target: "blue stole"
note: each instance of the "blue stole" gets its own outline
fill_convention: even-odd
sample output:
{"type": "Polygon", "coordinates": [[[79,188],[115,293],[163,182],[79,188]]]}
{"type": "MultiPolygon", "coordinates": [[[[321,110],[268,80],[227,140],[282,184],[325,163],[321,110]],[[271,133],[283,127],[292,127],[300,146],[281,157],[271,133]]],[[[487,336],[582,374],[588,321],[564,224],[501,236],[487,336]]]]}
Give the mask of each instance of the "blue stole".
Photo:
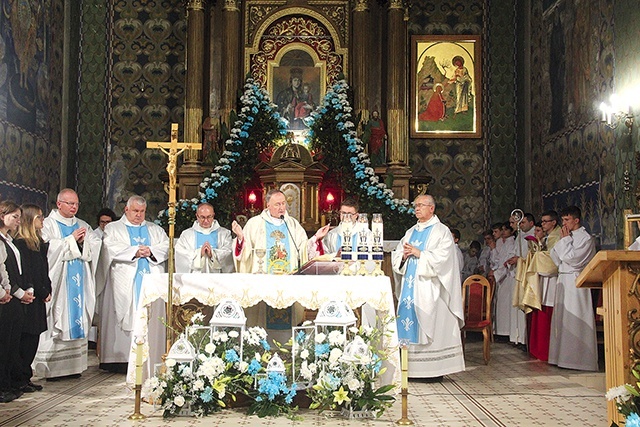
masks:
{"type": "MultiPolygon", "coordinates": [[[[79,257],[71,260],[65,261],[67,265],[66,278],[67,302],[70,340],[85,338],[84,324],[83,319],[84,299],[84,267],[83,262],[79,257]]],[[[69,226],[56,220],[63,238],[65,238],[73,233],[79,226],[77,222],[73,225],[69,226]]]]}
{"type": "MultiPolygon", "coordinates": [[[[398,304],[398,310],[397,327],[399,339],[405,339],[414,344],[419,343],[418,324],[418,320],[415,309],[414,288],[416,272],[418,264],[418,258],[411,256],[406,259],[407,266],[403,277],[401,295],[398,304]]],[[[417,228],[412,232],[409,243],[421,251],[423,251],[429,238],[433,225],[431,225],[419,232],[417,228]]]]}
{"type": "MultiPolygon", "coordinates": [[[[137,246],[141,245],[150,246],[150,240],[147,226],[144,225],[137,227],[126,225],[130,239],[130,244],[133,246],[137,246]]],[[[137,307],[139,295],[144,274],[150,273],[149,260],[146,258],[140,257],[137,262],[137,268],[134,280],[134,301],[135,307],[137,307]]]]}
{"type": "Polygon", "coordinates": [[[266,228],[267,269],[267,274],[281,274],[291,272],[291,263],[289,241],[289,234],[286,226],[283,221],[282,225],[277,226],[265,220],[266,228]]]}
{"type": "Polygon", "coordinates": [[[197,249],[202,247],[204,243],[208,241],[213,249],[218,249],[218,228],[210,233],[206,234],[196,231],[195,230],[196,240],[195,248],[197,249]]]}

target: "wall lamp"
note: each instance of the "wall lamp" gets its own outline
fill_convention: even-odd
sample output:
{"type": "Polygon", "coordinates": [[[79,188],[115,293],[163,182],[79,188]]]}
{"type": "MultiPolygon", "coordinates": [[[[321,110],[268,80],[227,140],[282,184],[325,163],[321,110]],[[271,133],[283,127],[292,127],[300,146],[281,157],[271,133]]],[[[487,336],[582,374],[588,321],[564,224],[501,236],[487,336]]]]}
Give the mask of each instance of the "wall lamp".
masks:
{"type": "Polygon", "coordinates": [[[626,126],[627,130],[626,134],[631,135],[634,121],[634,117],[631,106],[623,102],[614,94],[611,97],[610,105],[604,102],[600,103],[601,120],[605,125],[611,129],[615,129],[622,123],[626,126]]]}

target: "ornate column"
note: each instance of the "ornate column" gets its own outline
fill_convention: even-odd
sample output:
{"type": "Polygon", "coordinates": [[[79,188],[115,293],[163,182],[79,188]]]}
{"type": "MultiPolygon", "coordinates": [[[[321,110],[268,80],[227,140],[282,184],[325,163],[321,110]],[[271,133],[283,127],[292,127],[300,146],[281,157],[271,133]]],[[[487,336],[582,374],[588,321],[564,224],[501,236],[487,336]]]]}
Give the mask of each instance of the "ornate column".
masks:
{"type": "MultiPolygon", "coordinates": [[[[204,12],[205,0],[187,0],[187,38],[186,79],[184,141],[189,142],[202,142],[201,127],[203,120],[203,76],[204,66],[203,62],[204,54],[204,24],[205,16],[204,12]]],[[[184,165],[193,165],[199,163],[199,150],[188,150],[184,157],[184,165]]]]}
{"type": "Polygon", "coordinates": [[[240,0],[225,0],[222,23],[223,28],[222,43],[222,69],[223,75],[221,93],[221,112],[223,121],[228,120],[229,112],[236,107],[236,95],[239,87],[241,42],[240,37],[240,0]]]}
{"type": "Polygon", "coordinates": [[[367,52],[370,47],[369,12],[368,0],[355,0],[355,6],[353,12],[353,28],[352,47],[353,56],[351,72],[352,82],[351,86],[355,88],[354,93],[354,102],[355,116],[362,112],[361,124],[365,123],[369,120],[369,116],[367,94],[367,52]]]}
{"type": "Polygon", "coordinates": [[[407,50],[405,20],[405,12],[402,0],[390,0],[388,12],[388,41],[387,64],[387,85],[388,89],[387,110],[387,124],[389,155],[389,165],[386,172],[394,176],[393,189],[396,197],[409,198],[409,180],[411,176],[411,172],[408,166],[408,137],[406,95],[407,87],[406,80],[407,50]]]}
{"type": "MultiPolygon", "coordinates": [[[[203,122],[203,101],[204,49],[205,11],[205,0],[188,0],[186,5],[187,15],[186,67],[184,129],[184,141],[192,143],[202,143],[202,138],[201,126],[203,122]]],[[[178,172],[179,183],[178,194],[180,198],[188,198],[195,197],[198,193],[203,171],[200,161],[200,152],[196,150],[186,150],[184,154],[184,161],[178,172]]]]}

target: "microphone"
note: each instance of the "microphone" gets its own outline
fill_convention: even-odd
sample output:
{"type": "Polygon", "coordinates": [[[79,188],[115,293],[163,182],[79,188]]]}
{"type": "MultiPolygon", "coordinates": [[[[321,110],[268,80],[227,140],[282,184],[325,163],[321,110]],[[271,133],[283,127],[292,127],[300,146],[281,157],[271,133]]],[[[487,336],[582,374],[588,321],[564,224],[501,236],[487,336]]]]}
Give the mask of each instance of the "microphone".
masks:
{"type": "Polygon", "coordinates": [[[301,267],[300,260],[300,251],[297,245],[294,237],[285,220],[285,216],[283,214],[279,216],[282,221],[283,219],[283,221],[296,250],[297,254],[297,262],[298,264],[297,271],[299,271],[301,267]]]}

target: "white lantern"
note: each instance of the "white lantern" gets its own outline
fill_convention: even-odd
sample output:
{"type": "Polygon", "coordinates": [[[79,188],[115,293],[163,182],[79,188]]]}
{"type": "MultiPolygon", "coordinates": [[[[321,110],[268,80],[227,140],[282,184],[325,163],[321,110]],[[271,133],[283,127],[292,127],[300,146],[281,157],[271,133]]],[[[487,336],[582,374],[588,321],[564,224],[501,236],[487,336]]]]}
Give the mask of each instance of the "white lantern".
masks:
{"type": "Polygon", "coordinates": [[[343,301],[337,301],[333,300],[326,303],[321,306],[314,322],[316,329],[316,336],[321,333],[328,334],[333,330],[342,330],[345,342],[346,342],[348,328],[355,325],[357,321],[357,319],[352,309],[343,301]]]}
{"type": "Polygon", "coordinates": [[[169,352],[167,356],[167,360],[171,359],[175,360],[177,364],[188,364],[191,369],[193,369],[193,362],[196,357],[196,351],[192,344],[190,343],[185,334],[181,334],[180,338],[172,345],[169,352]]]}
{"type": "Polygon", "coordinates": [[[292,380],[296,385],[298,390],[310,388],[314,382],[315,372],[311,372],[311,367],[315,365],[316,358],[315,355],[315,327],[311,325],[307,326],[292,327],[292,380]]]}
{"type": "MultiPolygon", "coordinates": [[[[216,332],[220,329],[239,329],[239,335],[240,349],[239,354],[240,360],[243,360],[243,337],[246,326],[246,318],[244,314],[244,310],[238,302],[232,299],[225,299],[218,304],[210,321],[210,325],[212,328],[212,332],[216,332]]],[[[213,333],[211,335],[211,339],[213,339],[213,333]]]]}
{"type": "Polygon", "coordinates": [[[356,335],[353,340],[348,343],[345,347],[345,349],[341,357],[341,361],[359,364],[363,364],[370,363],[372,359],[372,354],[367,343],[366,343],[360,335],[356,335]]]}

